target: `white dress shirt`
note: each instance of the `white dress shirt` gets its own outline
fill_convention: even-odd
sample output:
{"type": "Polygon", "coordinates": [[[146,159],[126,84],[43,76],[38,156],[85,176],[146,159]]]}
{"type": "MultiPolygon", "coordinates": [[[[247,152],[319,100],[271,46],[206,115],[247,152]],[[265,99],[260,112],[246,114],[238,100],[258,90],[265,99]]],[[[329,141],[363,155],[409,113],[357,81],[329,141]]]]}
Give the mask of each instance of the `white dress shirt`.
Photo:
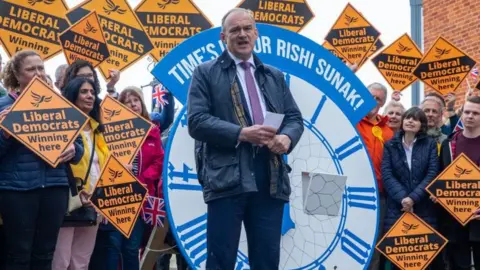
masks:
{"type": "MultiPolygon", "coordinates": [[[[241,67],[240,63],[244,61],[236,57],[231,53],[228,51],[229,54],[231,58],[235,61],[237,73],[242,89],[245,98],[247,102],[247,106],[249,111],[250,117],[253,123],[253,115],[251,107],[249,94],[247,88],[246,80],[245,75],[245,70],[241,67]]],[[[256,89],[260,100],[260,104],[264,118],[266,114],[266,108],[265,101],[263,95],[260,90],[254,74],[255,69],[256,69],[253,58],[253,54],[247,61],[247,62],[251,63],[250,71],[255,82],[256,89]]]]}
{"type": "Polygon", "coordinates": [[[402,144],[406,154],[408,166],[411,171],[412,154],[413,146],[416,141],[416,137],[413,141],[410,146],[406,144],[404,135],[402,138],[402,144]]]}

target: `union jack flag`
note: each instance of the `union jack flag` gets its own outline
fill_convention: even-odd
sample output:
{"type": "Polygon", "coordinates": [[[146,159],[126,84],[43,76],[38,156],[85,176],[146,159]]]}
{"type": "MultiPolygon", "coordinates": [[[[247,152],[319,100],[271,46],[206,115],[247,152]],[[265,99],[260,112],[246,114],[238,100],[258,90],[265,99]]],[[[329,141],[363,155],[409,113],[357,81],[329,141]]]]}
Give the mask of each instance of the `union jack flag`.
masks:
{"type": "Polygon", "coordinates": [[[160,83],[159,83],[155,85],[152,90],[152,106],[154,107],[163,108],[168,102],[166,99],[167,89],[160,83]]]}
{"type": "Polygon", "coordinates": [[[479,72],[478,67],[474,67],[471,71],[470,73],[472,78],[475,79],[477,79],[478,75],[479,77],[479,72]]]}
{"type": "Polygon", "coordinates": [[[454,132],[460,131],[464,129],[463,122],[462,123],[461,119],[459,119],[454,129],[454,132]]]}
{"type": "Polygon", "coordinates": [[[147,196],[147,200],[145,202],[143,206],[142,213],[142,217],[145,222],[147,224],[159,227],[164,227],[165,218],[166,218],[165,204],[164,199],[159,199],[161,198],[151,196],[147,196]]]}

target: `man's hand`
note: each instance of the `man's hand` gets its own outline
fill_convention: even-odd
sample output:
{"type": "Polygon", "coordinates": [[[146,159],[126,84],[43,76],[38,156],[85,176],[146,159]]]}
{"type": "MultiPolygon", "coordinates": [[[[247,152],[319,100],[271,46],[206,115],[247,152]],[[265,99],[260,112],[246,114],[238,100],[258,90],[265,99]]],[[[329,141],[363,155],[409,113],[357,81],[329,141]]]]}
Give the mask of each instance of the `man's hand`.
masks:
{"type": "Polygon", "coordinates": [[[402,207],[402,211],[408,212],[412,211],[414,203],[412,199],[409,197],[407,197],[403,199],[401,203],[403,208],[402,207]]]}
{"type": "Polygon", "coordinates": [[[132,171],[133,169],[133,165],[129,164],[124,164],[125,168],[127,168],[130,172],[134,172],[132,171]]]}
{"type": "Polygon", "coordinates": [[[400,101],[402,95],[400,91],[394,91],[392,94],[391,99],[398,102],[400,101]]]}
{"type": "Polygon", "coordinates": [[[84,190],[81,190],[79,193],[79,197],[81,202],[83,206],[92,206],[92,202],[89,200],[91,196],[91,194],[90,194],[84,190]]]}
{"type": "Polygon", "coordinates": [[[69,161],[74,157],[76,152],[75,153],[75,148],[74,144],[72,144],[59,156],[60,163],[68,162],[69,161]]]}
{"type": "MultiPolygon", "coordinates": [[[[2,122],[5,117],[10,111],[10,107],[8,107],[8,108],[4,110],[1,112],[0,113],[0,122],[2,122]]],[[[4,132],[0,127],[0,133],[1,131],[6,138],[10,138],[9,132],[8,134],[5,130],[4,132]]]]}
{"type": "Polygon", "coordinates": [[[287,153],[290,147],[291,143],[291,142],[290,138],[286,135],[280,134],[282,135],[275,135],[275,136],[267,145],[271,152],[272,152],[279,155],[287,153]]]}
{"type": "Polygon", "coordinates": [[[456,97],[455,93],[449,93],[445,98],[446,106],[448,111],[453,111],[454,109],[455,104],[456,100],[457,97],[456,97]]]}
{"type": "Polygon", "coordinates": [[[436,197],[432,196],[430,196],[430,200],[434,203],[438,203],[438,199],[436,197]]]}
{"type": "Polygon", "coordinates": [[[107,89],[112,89],[120,79],[120,72],[117,70],[109,69],[110,77],[111,78],[109,82],[107,84],[107,89]]]}
{"type": "Polygon", "coordinates": [[[351,72],[356,72],[358,68],[358,65],[359,64],[355,63],[352,65],[347,62],[346,64],[349,69],[353,71],[351,72]]]}
{"type": "Polygon", "coordinates": [[[275,128],[268,126],[259,125],[255,125],[253,126],[242,128],[242,129],[239,136],[239,140],[244,142],[248,142],[257,145],[267,145],[275,136],[277,131],[275,128]]]}

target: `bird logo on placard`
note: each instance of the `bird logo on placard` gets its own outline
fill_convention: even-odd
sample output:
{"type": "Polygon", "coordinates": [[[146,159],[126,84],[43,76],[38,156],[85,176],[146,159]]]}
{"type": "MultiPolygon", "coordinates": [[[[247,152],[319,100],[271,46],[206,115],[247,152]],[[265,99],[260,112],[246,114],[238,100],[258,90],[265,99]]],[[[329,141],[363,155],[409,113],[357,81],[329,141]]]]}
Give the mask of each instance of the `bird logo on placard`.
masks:
{"type": "Polygon", "coordinates": [[[52,4],[55,0],[29,0],[28,3],[32,6],[33,6],[37,3],[42,3],[42,2],[48,5],[52,4]]]}
{"type": "Polygon", "coordinates": [[[53,96],[47,97],[43,95],[39,95],[32,91],[31,96],[35,102],[31,102],[31,103],[33,106],[38,108],[41,103],[47,103],[51,101],[53,96]]]}
{"type": "Polygon", "coordinates": [[[459,178],[463,175],[467,175],[471,173],[472,171],[471,169],[469,170],[462,168],[459,166],[457,164],[455,170],[458,172],[454,174],[455,176],[455,177],[459,178]]]}
{"type": "Polygon", "coordinates": [[[345,17],[346,20],[345,25],[349,26],[354,23],[358,21],[358,18],[356,17],[350,16],[346,14],[345,17]]]}
{"type": "Polygon", "coordinates": [[[157,3],[158,5],[161,9],[165,9],[167,5],[168,6],[169,4],[173,4],[175,5],[179,3],[181,1],[177,0],[161,0],[164,2],[162,3],[157,3]]]}
{"type": "Polygon", "coordinates": [[[107,15],[109,15],[112,13],[117,13],[121,15],[125,14],[126,10],[127,9],[121,9],[119,5],[117,5],[112,1],[114,0],[106,0],[108,8],[104,7],[103,8],[104,10],[107,15]]]}
{"type": "Polygon", "coordinates": [[[86,27],[83,32],[86,34],[90,33],[88,32],[95,33],[97,32],[97,29],[91,25],[89,21],[87,19],[86,27]]]}
{"type": "Polygon", "coordinates": [[[414,230],[418,228],[418,223],[417,225],[413,224],[409,224],[403,221],[403,227],[402,232],[406,234],[410,231],[413,230],[414,230]]]}
{"type": "Polygon", "coordinates": [[[103,108],[105,109],[103,110],[105,114],[106,114],[104,118],[109,121],[111,121],[111,119],[115,116],[121,115],[120,114],[121,110],[111,110],[107,108],[103,108]]]}
{"type": "Polygon", "coordinates": [[[435,47],[435,50],[437,54],[437,55],[435,56],[438,60],[441,56],[449,54],[451,50],[452,49],[442,49],[435,47]]]}
{"type": "Polygon", "coordinates": [[[109,174],[112,176],[109,178],[110,182],[114,183],[116,178],[122,177],[123,173],[122,171],[117,171],[110,168],[108,168],[109,174]]]}
{"type": "Polygon", "coordinates": [[[411,51],[412,48],[410,48],[406,46],[405,46],[401,43],[399,43],[398,48],[396,51],[400,54],[403,52],[407,52],[411,51]]]}

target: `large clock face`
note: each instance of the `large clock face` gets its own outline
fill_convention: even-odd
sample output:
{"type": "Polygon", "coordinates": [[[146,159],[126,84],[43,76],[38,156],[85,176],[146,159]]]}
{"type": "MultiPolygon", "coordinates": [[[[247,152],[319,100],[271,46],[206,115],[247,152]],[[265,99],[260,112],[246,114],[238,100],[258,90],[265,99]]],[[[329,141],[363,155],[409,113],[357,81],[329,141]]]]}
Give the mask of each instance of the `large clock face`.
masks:
{"type": "MultiPolygon", "coordinates": [[[[372,251],[376,232],[377,208],[375,182],[366,151],[355,129],[337,106],[325,96],[323,92],[301,79],[287,74],[287,81],[304,118],[305,131],[293,152],[286,158],[293,170],[290,175],[292,191],[289,203],[285,205],[282,232],[280,268],[285,269],[317,269],[320,265],[332,270],[335,265],[341,269],[361,269],[365,266],[372,251]],[[320,207],[328,207],[336,203],[334,198],[342,198],[339,203],[340,212],[338,216],[320,215],[307,215],[303,209],[302,186],[302,172],[320,172],[347,176],[346,188],[340,187],[333,182],[324,184],[330,186],[324,194],[319,194],[320,207]]],[[[185,111],[183,109],[171,132],[166,153],[164,181],[166,197],[169,203],[170,225],[180,242],[192,265],[204,269],[206,258],[206,227],[207,207],[203,200],[201,188],[196,177],[193,149],[194,141],[188,134],[185,111]]],[[[237,259],[244,269],[248,269],[247,246],[245,234],[243,232],[237,259]]]]}
{"type": "MultiPolygon", "coordinates": [[[[293,169],[290,175],[292,191],[289,203],[285,204],[282,231],[280,269],[365,269],[373,253],[377,230],[378,203],[376,181],[365,147],[355,128],[356,123],[373,107],[375,102],[363,84],[340,61],[319,45],[298,34],[269,25],[258,25],[260,35],[255,51],[263,62],[276,67],[285,72],[285,77],[304,119],[305,130],[295,149],[285,158],[293,169]],[[304,210],[304,199],[302,174],[326,173],[346,178],[345,186],[335,180],[315,180],[320,189],[311,195],[311,205],[318,210],[317,214],[307,214],[304,210]],[[288,53],[296,50],[295,55],[288,53]]],[[[194,152],[194,140],[189,136],[186,117],[186,108],[183,108],[173,126],[166,148],[163,179],[165,196],[170,227],[184,256],[193,268],[204,269],[206,261],[206,235],[207,209],[196,174],[194,152]]],[[[185,104],[193,64],[197,59],[200,63],[217,57],[224,48],[218,37],[220,28],[203,32],[185,41],[165,57],[152,72],[165,87],[171,90],[179,101],[185,104]]],[[[246,236],[242,231],[237,259],[237,269],[249,269],[246,236]]]]}

